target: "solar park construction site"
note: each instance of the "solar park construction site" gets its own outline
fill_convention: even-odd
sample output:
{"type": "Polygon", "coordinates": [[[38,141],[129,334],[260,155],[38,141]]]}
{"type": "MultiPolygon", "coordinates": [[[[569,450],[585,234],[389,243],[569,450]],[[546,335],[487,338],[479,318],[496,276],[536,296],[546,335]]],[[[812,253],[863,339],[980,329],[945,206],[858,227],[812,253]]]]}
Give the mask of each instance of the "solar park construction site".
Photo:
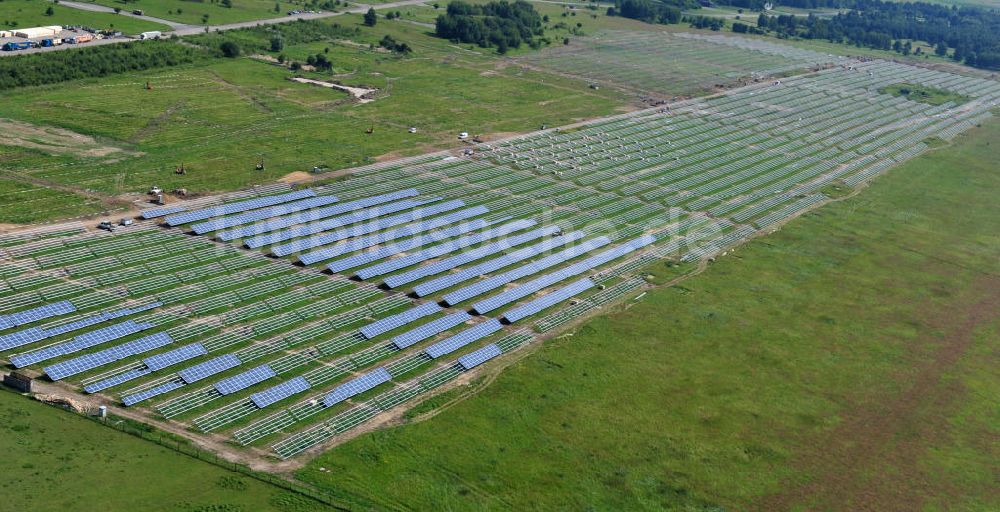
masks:
{"type": "Polygon", "coordinates": [[[246,449],[246,457],[300,458],[329,447],[383,415],[408,406],[624,297],[637,295],[647,285],[641,270],[654,260],[694,263],[718,256],[750,238],[768,234],[789,219],[829,201],[826,188],[837,183],[854,187],[925,151],[931,137],[947,141],[984,120],[1000,100],[999,82],[879,60],[840,60],[826,69],[616,116],[474,145],[472,151],[447,151],[355,168],[346,179],[316,186],[267,185],[237,193],[182,201],[142,212],[132,226],[107,233],[68,223],[2,235],[0,242],[0,351],[13,367],[34,370],[84,398],[143,413],[153,421],[175,424],[193,438],[224,440],[246,449]],[[884,86],[903,82],[952,91],[969,99],[962,104],[925,105],[878,92],[884,86]]]}

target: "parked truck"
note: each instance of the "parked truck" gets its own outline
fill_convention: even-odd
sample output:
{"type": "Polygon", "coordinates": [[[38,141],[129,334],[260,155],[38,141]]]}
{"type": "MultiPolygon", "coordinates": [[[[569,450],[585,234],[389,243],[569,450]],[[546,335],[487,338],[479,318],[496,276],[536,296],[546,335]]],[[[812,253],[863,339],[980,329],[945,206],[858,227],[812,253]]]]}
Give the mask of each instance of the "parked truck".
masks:
{"type": "Polygon", "coordinates": [[[80,44],[89,42],[93,40],[93,35],[87,33],[82,34],[78,35],[65,39],[64,42],[71,44],[80,44]]]}
{"type": "Polygon", "coordinates": [[[159,31],[149,31],[147,32],[143,32],[139,34],[139,39],[143,40],[150,39],[159,39],[163,34],[159,31]]]}
{"type": "Polygon", "coordinates": [[[49,47],[58,46],[63,44],[63,40],[60,38],[49,38],[41,40],[41,47],[49,47]]]}
{"type": "Polygon", "coordinates": [[[34,43],[30,41],[24,41],[20,42],[8,42],[3,45],[2,48],[3,51],[14,51],[28,49],[34,47],[34,43]]]}

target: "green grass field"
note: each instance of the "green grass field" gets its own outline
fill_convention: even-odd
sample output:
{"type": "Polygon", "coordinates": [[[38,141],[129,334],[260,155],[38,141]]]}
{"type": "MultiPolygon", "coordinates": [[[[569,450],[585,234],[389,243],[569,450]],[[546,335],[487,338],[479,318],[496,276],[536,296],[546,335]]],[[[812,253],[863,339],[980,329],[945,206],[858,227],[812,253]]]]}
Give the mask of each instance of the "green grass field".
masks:
{"type": "Polygon", "coordinates": [[[0,392],[0,449],[4,455],[7,474],[0,486],[6,498],[0,510],[68,511],[73,510],[126,510],[204,512],[227,511],[309,512],[332,509],[304,497],[178,453],[18,395],[3,388],[0,392]]]}
{"type": "MultiPolygon", "coordinates": [[[[485,385],[462,388],[434,401],[438,406],[461,394],[475,394],[440,410],[432,419],[362,436],[315,459],[298,476],[321,487],[370,497],[392,508],[456,510],[990,510],[1000,507],[995,485],[1000,417],[994,401],[1000,390],[995,342],[1000,336],[1000,239],[994,205],[1000,177],[989,162],[1000,137],[1000,123],[994,122],[960,137],[956,146],[938,150],[891,171],[859,195],[816,211],[710,265],[706,271],[674,287],[653,289],[636,302],[581,325],[571,334],[548,341],[485,385]]],[[[669,269],[654,265],[651,275],[666,274],[669,269]]]]}
{"type": "Polygon", "coordinates": [[[87,26],[97,29],[116,29],[128,34],[135,34],[146,31],[163,30],[170,30],[165,25],[120,15],[87,11],[56,5],[44,0],[5,0],[0,3],[0,29],[21,28],[52,25],[80,25],[87,26]],[[54,12],[52,16],[45,15],[47,7],[53,7],[54,12]]]}
{"type": "Polygon", "coordinates": [[[94,3],[111,7],[117,7],[125,10],[142,9],[145,15],[186,24],[206,24],[204,16],[208,15],[207,24],[216,25],[261,19],[275,18],[285,16],[288,11],[303,8],[300,2],[275,2],[268,0],[233,0],[230,7],[225,7],[221,1],[211,0],[194,1],[174,0],[88,0],[94,3]],[[277,4],[280,10],[273,10],[277,4]]]}

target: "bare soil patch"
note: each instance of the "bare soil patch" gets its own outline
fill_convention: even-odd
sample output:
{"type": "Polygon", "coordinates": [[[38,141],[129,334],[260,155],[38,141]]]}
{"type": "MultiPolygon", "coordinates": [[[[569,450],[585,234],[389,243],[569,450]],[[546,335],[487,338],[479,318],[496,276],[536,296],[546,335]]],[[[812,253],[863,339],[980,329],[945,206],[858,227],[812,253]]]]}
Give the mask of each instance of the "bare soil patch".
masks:
{"type": "Polygon", "coordinates": [[[61,128],[34,125],[29,123],[7,119],[0,119],[0,131],[5,134],[3,143],[7,145],[36,149],[51,154],[71,154],[88,157],[102,157],[117,153],[136,154],[119,147],[107,145],[97,141],[92,137],[61,128]]]}
{"type": "Polygon", "coordinates": [[[302,171],[297,171],[286,174],[277,180],[279,183],[295,184],[308,182],[313,180],[313,176],[306,172],[302,171]]]}

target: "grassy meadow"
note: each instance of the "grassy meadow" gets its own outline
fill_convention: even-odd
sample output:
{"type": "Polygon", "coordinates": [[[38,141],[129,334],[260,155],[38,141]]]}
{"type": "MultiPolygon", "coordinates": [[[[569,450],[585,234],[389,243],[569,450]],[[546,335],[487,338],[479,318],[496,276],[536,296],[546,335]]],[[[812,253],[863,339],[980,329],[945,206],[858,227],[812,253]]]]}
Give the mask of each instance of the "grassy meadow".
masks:
{"type": "Polygon", "coordinates": [[[54,4],[45,0],[5,0],[0,2],[0,30],[53,25],[78,25],[87,26],[98,29],[115,29],[127,34],[135,34],[146,31],[163,30],[170,30],[167,26],[162,24],[111,13],[92,12],[54,4]],[[46,12],[49,7],[53,7],[53,13],[50,17],[46,12]]]}
{"type": "MultiPolygon", "coordinates": [[[[996,485],[1000,416],[994,402],[1000,390],[996,341],[1000,336],[1000,237],[995,229],[1000,213],[993,206],[1000,179],[990,161],[1000,137],[1000,123],[993,122],[960,137],[956,144],[918,158],[877,179],[868,190],[790,222],[778,232],[744,246],[679,285],[655,290],[542,345],[498,374],[433,401],[442,408],[431,419],[361,436],[320,456],[299,472],[299,478],[330,490],[366,496],[391,508],[451,510],[992,510],[1000,506],[996,485]]],[[[648,270],[655,276],[669,271],[659,263],[648,270]]],[[[428,406],[406,416],[419,419],[428,406]]]]}

